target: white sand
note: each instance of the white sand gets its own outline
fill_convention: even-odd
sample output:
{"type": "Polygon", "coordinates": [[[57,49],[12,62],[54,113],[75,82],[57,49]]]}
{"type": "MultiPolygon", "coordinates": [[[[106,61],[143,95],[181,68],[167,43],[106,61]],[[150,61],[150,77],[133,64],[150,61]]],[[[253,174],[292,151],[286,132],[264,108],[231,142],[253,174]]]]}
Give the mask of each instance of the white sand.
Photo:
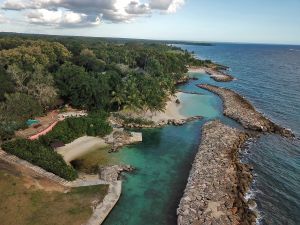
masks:
{"type": "Polygon", "coordinates": [[[160,111],[156,112],[152,112],[148,111],[142,115],[143,118],[157,122],[171,120],[179,120],[186,119],[186,117],[180,114],[180,110],[182,106],[182,104],[176,104],[176,99],[179,99],[180,101],[180,96],[183,94],[179,92],[170,98],[171,99],[167,102],[165,110],[161,112],[160,111]]]}
{"type": "Polygon", "coordinates": [[[206,70],[204,68],[200,67],[192,67],[194,68],[189,68],[188,71],[190,73],[206,73],[206,70]]]}
{"type": "Polygon", "coordinates": [[[69,163],[70,162],[75,159],[80,157],[91,151],[108,146],[102,138],[86,136],[83,136],[66,145],[62,147],[57,148],[56,151],[63,156],[64,160],[69,163]]]}
{"type": "Polygon", "coordinates": [[[232,78],[232,77],[226,74],[220,72],[216,70],[210,68],[198,67],[191,67],[193,68],[189,68],[188,71],[190,73],[205,73],[207,74],[212,78],[227,80],[231,80],[232,78]]]}

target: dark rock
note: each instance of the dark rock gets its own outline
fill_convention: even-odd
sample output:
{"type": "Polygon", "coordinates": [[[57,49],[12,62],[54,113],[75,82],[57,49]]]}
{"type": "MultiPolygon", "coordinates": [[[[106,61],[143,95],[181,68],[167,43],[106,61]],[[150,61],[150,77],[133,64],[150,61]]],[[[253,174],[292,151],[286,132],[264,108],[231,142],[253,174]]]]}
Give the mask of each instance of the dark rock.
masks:
{"type": "Polygon", "coordinates": [[[249,166],[241,163],[239,159],[239,150],[245,142],[251,136],[238,130],[227,126],[217,121],[205,123],[202,132],[202,141],[192,166],[187,185],[177,211],[179,225],[191,225],[203,220],[202,224],[218,224],[223,225],[239,224],[239,221],[245,221],[245,224],[251,224],[253,213],[249,208],[247,202],[244,197],[245,193],[249,188],[252,178],[249,171],[249,166]]]}
{"type": "Polygon", "coordinates": [[[224,104],[224,109],[223,114],[233,119],[242,124],[243,127],[250,130],[262,132],[276,133],[288,138],[295,137],[291,130],[279,126],[266,117],[255,109],[251,103],[241,96],[233,91],[228,89],[206,84],[199,84],[198,87],[208,90],[215,93],[220,96],[223,100],[224,104]]]}

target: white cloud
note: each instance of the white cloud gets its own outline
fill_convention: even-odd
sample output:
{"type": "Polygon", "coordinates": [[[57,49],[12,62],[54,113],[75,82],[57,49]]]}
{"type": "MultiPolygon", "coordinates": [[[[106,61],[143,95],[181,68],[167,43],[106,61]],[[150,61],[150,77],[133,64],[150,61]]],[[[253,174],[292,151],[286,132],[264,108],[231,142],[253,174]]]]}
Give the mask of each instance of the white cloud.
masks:
{"type": "Polygon", "coordinates": [[[139,2],[135,1],[131,1],[126,7],[125,9],[128,14],[143,15],[152,13],[151,12],[151,10],[148,4],[140,4],[139,2]]]}
{"type": "Polygon", "coordinates": [[[15,0],[9,0],[5,1],[2,8],[4,9],[11,10],[19,10],[26,9],[28,7],[27,3],[21,2],[23,1],[15,0]]]}
{"type": "Polygon", "coordinates": [[[0,24],[7,23],[9,22],[8,18],[2,13],[0,11],[0,24]]]}
{"type": "Polygon", "coordinates": [[[153,9],[159,10],[170,13],[175,13],[180,7],[184,5],[185,1],[186,0],[150,0],[150,7],[153,9]]]}
{"type": "Polygon", "coordinates": [[[96,25],[100,24],[100,18],[98,17],[92,19],[90,18],[85,14],[81,13],[77,13],[69,11],[61,11],[63,10],[52,11],[45,9],[38,9],[34,10],[31,10],[27,15],[27,17],[30,23],[40,24],[52,26],[71,26],[96,25]]]}
{"type": "Polygon", "coordinates": [[[171,4],[169,6],[167,10],[168,13],[174,13],[185,4],[185,0],[173,0],[171,4]]]}
{"type": "Polygon", "coordinates": [[[69,25],[84,24],[88,25],[99,24],[100,17],[103,21],[114,22],[129,22],[140,16],[148,16],[157,11],[160,12],[175,13],[185,2],[185,0],[148,0],[148,3],[143,3],[139,0],[6,0],[1,9],[10,10],[26,11],[28,21],[32,23],[38,23],[48,25],[58,25],[62,26],[69,25]]]}

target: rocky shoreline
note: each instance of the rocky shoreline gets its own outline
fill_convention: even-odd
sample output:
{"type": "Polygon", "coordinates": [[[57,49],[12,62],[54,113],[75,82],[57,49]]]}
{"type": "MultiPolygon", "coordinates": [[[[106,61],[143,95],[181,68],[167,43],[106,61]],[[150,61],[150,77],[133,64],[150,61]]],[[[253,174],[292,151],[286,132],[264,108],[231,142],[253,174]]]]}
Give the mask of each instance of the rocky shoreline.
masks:
{"type": "Polygon", "coordinates": [[[177,81],[176,80],[176,85],[180,85],[188,83],[190,80],[197,80],[199,79],[195,77],[191,77],[187,75],[184,76],[180,79],[177,81]]]}
{"type": "Polygon", "coordinates": [[[235,79],[234,78],[234,77],[222,71],[210,68],[206,68],[205,71],[206,73],[210,75],[211,78],[218,82],[229,82],[235,79]]]}
{"type": "Polygon", "coordinates": [[[204,94],[192,91],[184,91],[180,90],[177,92],[188,94],[198,95],[202,95],[204,94]]]}
{"type": "Polygon", "coordinates": [[[110,148],[109,152],[116,152],[121,148],[124,146],[136,143],[141,142],[143,141],[142,134],[141,132],[133,132],[124,130],[124,128],[114,128],[112,133],[104,137],[105,143],[111,146],[111,150],[110,148]]]}
{"type": "Polygon", "coordinates": [[[134,170],[134,168],[132,166],[128,165],[113,165],[111,166],[103,166],[99,167],[99,178],[103,180],[108,182],[112,182],[120,180],[120,175],[124,172],[133,172],[134,170]]]}
{"type": "Polygon", "coordinates": [[[249,135],[234,128],[229,127],[223,124],[219,121],[213,121],[205,124],[203,128],[201,144],[192,166],[185,191],[177,210],[178,220],[178,225],[213,224],[229,225],[230,224],[256,224],[256,214],[249,209],[248,203],[244,197],[249,188],[253,178],[251,173],[251,169],[248,165],[240,163],[239,156],[239,150],[249,137],[249,135]]]}
{"type": "Polygon", "coordinates": [[[210,75],[211,78],[218,82],[229,82],[235,79],[234,78],[234,77],[224,72],[224,70],[227,70],[228,68],[223,66],[221,69],[216,68],[212,67],[189,67],[189,72],[191,73],[196,72],[201,73],[205,73],[209,75],[210,75]]]}
{"type": "Polygon", "coordinates": [[[164,119],[158,122],[155,122],[151,121],[148,123],[136,123],[132,122],[130,123],[126,123],[124,119],[111,115],[109,119],[109,121],[114,127],[125,128],[137,128],[141,129],[148,128],[158,128],[168,125],[180,126],[192,121],[199,120],[203,118],[202,116],[195,116],[182,119],[164,119]]]}
{"type": "Polygon", "coordinates": [[[199,84],[198,87],[205,89],[214,93],[218,95],[223,99],[224,109],[223,114],[233,119],[242,124],[244,128],[256,131],[274,133],[279,134],[285,137],[295,137],[291,130],[281,127],[273,122],[269,119],[256,110],[252,104],[244,98],[232,90],[215,86],[206,84],[199,84]]]}

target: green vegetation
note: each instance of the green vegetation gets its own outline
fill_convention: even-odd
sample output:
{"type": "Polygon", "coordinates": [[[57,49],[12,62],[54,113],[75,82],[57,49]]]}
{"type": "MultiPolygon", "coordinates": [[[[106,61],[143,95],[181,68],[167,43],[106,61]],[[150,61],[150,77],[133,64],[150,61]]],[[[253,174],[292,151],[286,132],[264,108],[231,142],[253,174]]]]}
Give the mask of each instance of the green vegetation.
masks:
{"type": "Polygon", "coordinates": [[[63,158],[51,148],[51,144],[59,141],[65,143],[69,143],[78,138],[84,135],[97,136],[104,136],[112,132],[112,127],[106,121],[108,114],[100,111],[90,112],[89,116],[78,118],[69,118],[57,124],[54,129],[47,134],[43,136],[38,140],[34,141],[23,139],[19,139],[3,143],[1,147],[6,151],[43,168],[48,171],[68,180],[73,180],[77,178],[77,172],[72,167],[67,165],[63,158]]]}
{"type": "MultiPolygon", "coordinates": [[[[25,122],[50,110],[58,108],[61,102],[68,104],[79,109],[85,109],[90,112],[88,117],[72,119],[68,119],[58,124],[51,132],[34,142],[19,140],[4,143],[3,148],[7,151],[42,167],[64,178],[72,180],[77,176],[76,172],[64,163],[62,159],[50,148],[51,144],[60,141],[68,143],[83,135],[103,136],[111,132],[111,128],[106,121],[107,116],[102,113],[90,113],[102,111],[108,112],[126,109],[143,111],[147,110],[154,111],[163,110],[169,95],[175,92],[176,83],[184,77],[187,72],[187,65],[202,65],[211,64],[211,62],[196,59],[188,52],[176,47],[157,42],[124,40],[120,39],[113,40],[96,38],[47,36],[39,35],[12,35],[1,33],[0,38],[0,141],[6,141],[13,138],[15,130],[26,127],[25,122]]],[[[134,123],[151,125],[152,122],[139,118],[132,119],[124,117],[125,123],[134,123]]]]}
{"type": "Polygon", "coordinates": [[[68,193],[64,193],[60,190],[47,184],[47,188],[53,191],[38,190],[33,185],[41,181],[37,180],[30,182],[22,177],[11,174],[8,171],[0,169],[0,209],[1,224],[10,225],[15,225],[19,224],[26,225],[56,225],[67,224],[78,225],[85,224],[92,214],[92,210],[91,206],[93,201],[102,201],[108,190],[108,185],[103,185],[92,186],[86,187],[72,188],[68,193]],[[32,187],[28,188],[31,184],[32,182],[32,187]]]}
{"type": "Polygon", "coordinates": [[[58,123],[54,128],[54,129],[44,136],[40,137],[40,141],[46,146],[49,146],[54,143],[60,141],[66,144],[71,142],[76,139],[84,135],[94,136],[98,136],[102,137],[112,132],[112,128],[106,120],[108,115],[102,112],[91,112],[88,116],[79,118],[68,118],[63,121],[58,123]]]}
{"type": "Polygon", "coordinates": [[[148,120],[142,117],[134,117],[126,116],[122,114],[118,113],[114,113],[113,116],[122,120],[123,120],[123,124],[126,125],[130,124],[147,125],[154,125],[154,122],[150,120],[148,120]]]}
{"type": "MultiPolygon", "coordinates": [[[[125,108],[144,110],[163,110],[168,95],[174,93],[176,82],[182,78],[187,71],[186,65],[203,65],[208,64],[212,62],[195,59],[190,53],[177,47],[167,45],[162,42],[137,41],[122,39],[111,39],[30,35],[14,35],[2,33],[0,37],[0,119],[7,124],[21,124],[28,119],[38,115],[47,110],[56,107],[59,99],[78,108],[92,110],[116,111],[125,108]]],[[[0,133],[8,132],[0,125],[0,133]]],[[[6,136],[1,135],[1,139],[6,140],[6,136]]],[[[9,125],[11,128],[20,126],[9,125]]]]}
{"type": "Polygon", "coordinates": [[[77,177],[77,172],[70,166],[68,166],[61,156],[50,148],[43,145],[38,141],[32,141],[24,139],[19,139],[7,142],[6,142],[1,146],[4,150],[10,153],[41,167],[46,170],[55,174],[67,180],[75,180],[77,177]]]}

